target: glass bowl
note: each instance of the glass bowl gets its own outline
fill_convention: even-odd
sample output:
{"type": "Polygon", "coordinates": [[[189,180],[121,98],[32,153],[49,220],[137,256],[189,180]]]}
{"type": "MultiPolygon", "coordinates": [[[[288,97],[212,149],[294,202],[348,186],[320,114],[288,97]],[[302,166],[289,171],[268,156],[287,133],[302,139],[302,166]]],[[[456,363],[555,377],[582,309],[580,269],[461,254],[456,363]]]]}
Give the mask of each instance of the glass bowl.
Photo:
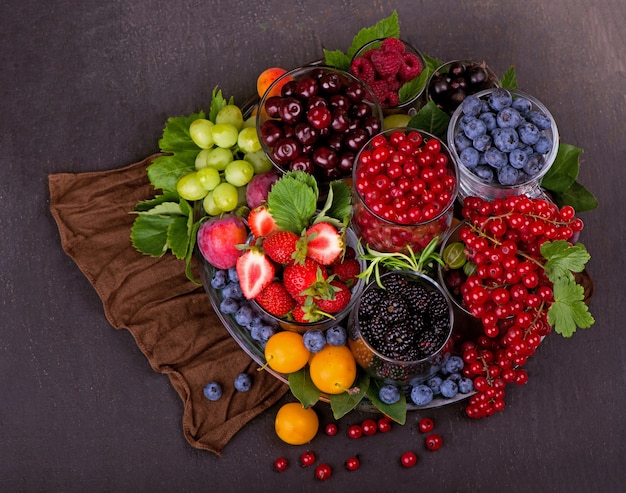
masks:
{"type": "Polygon", "coordinates": [[[540,186],[541,180],[553,164],[558,151],[559,137],[555,120],[547,108],[533,96],[518,90],[496,88],[478,92],[473,96],[481,102],[478,116],[465,114],[478,106],[471,104],[467,98],[455,111],[448,126],[447,139],[451,154],[459,169],[459,197],[460,201],[469,196],[476,196],[488,200],[523,194],[533,197],[544,196],[540,186]],[[487,105],[494,99],[503,98],[496,102],[496,109],[487,105]],[[499,110],[508,97],[511,103],[499,110]]]}
{"type": "Polygon", "coordinates": [[[270,86],[260,101],[256,124],[262,147],[278,172],[283,173],[292,170],[300,170],[312,174],[322,184],[338,179],[349,178],[356,155],[369,138],[382,129],[382,111],[374,94],[364,83],[347,71],[319,64],[309,64],[285,73],[270,86]],[[276,95],[275,87],[281,87],[280,95],[276,95]]]}
{"type": "Polygon", "coordinates": [[[426,86],[427,63],[424,55],[407,41],[395,38],[380,38],[367,43],[356,52],[351,62],[350,71],[370,87],[380,102],[384,116],[396,113],[405,113],[413,116],[423,104],[423,96],[426,86]],[[388,57],[397,59],[393,63],[398,64],[395,73],[390,73],[388,57]]]}
{"type": "Polygon", "coordinates": [[[348,344],[359,366],[371,376],[386,382],[401,385],[417,385],[438,372],[448,353],[454,321],[454,315],[451,302],[437,283],[429,277],[413,271],[388,271],[380,276],[383,289],[375,282],[369,282],[355,305],[348,322],[348,344]]]}
{"type": "Polygon", "coordinates": [[[415,252],[422,251],[434,237],[442,237],[451,225],[458,188],[457,167],[447,147],[440,139],[424,131],[406,127],[386,130],[370,140],[359,153],[354,167],[352,183],[354,197],[353,204],[352,226],[365,244],[376,251],[409,253],[409,248],[415,252]],[[399,152],[394,151],[384,154],[379,150],[397,146],[398,139],[413,143],[412,149],[399,152]],[[400,165],[398,159],[405,159],[400,165]],[[402,153],[405,158],[397,158],[402,153]]]}
{"type": "Polygon", "coordinates": [[[426,101],[432,99],[437,106],[450,116],[466,96],[487,89],[499,87],[499,81],[495,73],[483,62],[478,62],[470,60],[453,60],[440,65],[430,76],[426,88],[426,101]]]}

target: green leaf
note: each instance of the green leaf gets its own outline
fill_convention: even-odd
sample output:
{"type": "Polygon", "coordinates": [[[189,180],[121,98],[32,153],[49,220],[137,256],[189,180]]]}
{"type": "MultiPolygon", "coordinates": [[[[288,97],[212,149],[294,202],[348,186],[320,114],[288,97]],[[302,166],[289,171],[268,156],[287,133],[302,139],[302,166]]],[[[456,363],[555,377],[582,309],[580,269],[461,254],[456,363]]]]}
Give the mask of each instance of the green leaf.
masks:
{"type": "Polygon", "coordinates": [[[192,122],[200,118],[205,118],[205,112],[201,112],[192,114],[188,116],[172,117],[168,118],[161,138],[159,141],[159,147],[162,152],[170,152],[176,154],[181,151],[194,151],[199,152],[199,148],[192,140],[189,133],[189,128],[192,122]]]}
{"type": "Polygon", "coordinates": [[[172,217],[172,221],[168,227],[167,232],[167,244],[176,258],[181,260],[186,258],[189,245],[189,240],[188,217],[183,216],[172,217]]]}
{"type": "Polygon", "coordinates": [[[431,98],[428,103],[418,111],[418,113],[409,121],[408,126],[429,132],[445,142],[447,134],[447,130],[449,123],[451,117],[439,108],[431,98]]]}
{"type": "Polygon", "coordinates": [[[429,73],[429,75],[435,72],[444,62],[440,60],[426,54],[423,54],[426,61],[427,66],[429,73]]]}
{"type": "Polygon", "coordinates": [[[165,202],[178,202],[179,198],[178,194],[173,192],[169,192],[164,194],[155,196],[151,199],[144,200],[136,204],[134,211],[141,212],[148,211],[158,205],[165,202]]]}
{"type": "Polygon", "coordinates": [[[324,54],[325,64],[334,67],[342,69],[348,71],[351,63],[351,58],[344,53],[340,50],[329,50],[323,49],[324,54]]]}
{"type": "Polygon", "coordinates": [[[161,257],[167,250],[168,243],[167,234],[168,229],[173,220],[170,216],[141,214],[135,220],[132,227],[130,236],[133,246],[139,251],[154,257],[161,257]]]}
{"type": "Polygon", "coordinates": [[[560,143],[558,147],[557,155],[553,164],[542,179],[541,184],[545,189],[556,192],[564,192],[568,190],[576,180],[578,176],[580,164],[579,163],[579,156],[584,151],[580,148],[564,143],[560,143]]]}
{"type": "Polygon", "coordinates": [[[225,106],[229,104],[233,104],[234,100],[232,96],[228,101],[223,97],[221,89],[220,91],[216,85],[212,92],[212,97],[211,102],[208,119],[214,123],[216,118],[217,113],[225,106]]]}
{"type": "Polygon", "coordinates": [[[195,158],[197,152],[186,153],[179,153],[175,156],[173,155],[159,156],[148,166],[147,171],[149,179],[153,186],[166,192],[176,193],[176,184],[179,178],[195,169],[195,158]]]}
{"type": "Polygon", "coordinates": [[[582,272],[590,258],[590,256],[583,244],[579,243],[572,245],[568,242],[563,240],[557,240],[543,243],[540,248],[541,255],[548,260],[544,266],[547,276],[553,284],[557,284],[562,278],[573,279],[572,272],[582,272]]]}
{"type": "Polygon", "coordinates": [[[429,78],[430,74],[429,70],[425,67],[422,71],[419,76],[401,86],[398,94],[399,94],[400,103],[404,103],[413,99],[416,95],[421,93],[426,85],[429,78]]]}
{"type": "Polygon", "coordinates": [[[185,272],[188,279],[198,285],[202,285],[202,282],[194,277],[192,267],[194,254],[194,250],[197,242],[197,232],[202,221],[191,221],[191,226],[189,230],[189,245],[186,258],[185,257],[186,268],[185,272]]]}
{"type": "Polygon", "coordinates": [[[500,87],[508,89],[518,89],[518,86],[515,73],[514,66],[510,66],[503,75],[500,79],[500,87]]]}
{"type": "Polygon", "coordinates": [[[598,207],[599,204],[597,199],[588,189],[578,182],[574,182],[570,188],[564,192],[560,193],[551,193],[552,197],[556,204],[560,207],[564,205],[571,205],[578,212],[590,211],[598,207]]]}
{"type": "Polygon", "coordinates": [[[310,407],[317,403],[320,397],[320,392],[311,380],[308,368],[308,366],[296,372],[290,373],[288,376],[288,383],[292,393],[301,403],[306,408],[310,407]]]}
{"type": "Polygon", "coordinates": [[[329,399],[334,418],[339,419],[355,408],[364,397],[370,385],[370,379],[368,375],[364,374],[360,374],[350,392],[343,392],[339,394],[331,395],[329,399]]]}
{"type": "Polygon", "coordinates": [[[154,206],[153,208],[142,212],[139,214],[154,215],[183,215],[179,202],[164,202],[154,206]]]}
{"type": "Polygon", "coordinates": [[[308,226],[311,219],[315,213],[317,201],[319,194],[315,180],[311,175],[300,171],[286,173],[272,187],[268,195],[267,201],[268,209],[277,224],[283,229],[299,234],[308,226]]]}
{"type": "Polygon", "coordinates": [[[316,222],[323,220],[327,220],[327,218],[332,218],[336,220],[336,226],[340,228],[348,223],[350,219],[352,210],[351,203],[351,192],[350,187],[343,181],[337,180],[330,183],[327,200],[316,218],[316,222]]]}
{"type": "Polygon", "coordinates": [[[347,56],[351,59],[361,47],[370,42],[379,39],[390,37],[399,38],[400,34],[399,18],[396,10],[394,10],[390,16],[382,19],[375,24],[374,26],[363,28],[357,33],[347,51],[347,56]]]}
{"type": "Polygon", "coordinates": [[[554,301],[548,311],[548,323],[554,327],[555,331],[565,337],[571,337],[575,332],[577,327],[582,329],[590,327],[595,321],[584,302],[584,288],[573,281],[569,279],[563,279],[554,285],[554,301]]]}
{"type": "Polygon", "coordinates": [[[393,404],[385,404],[379,397],[379,391],[384,384],[385,383],[379,380],[372,380],[367,392],[367,395],[373,405],[383,413],[396,422],[403,425],[406,421],[406,415],[407,409],[406,398],[402,392],[401,397],[397,403],[393,404]]]}

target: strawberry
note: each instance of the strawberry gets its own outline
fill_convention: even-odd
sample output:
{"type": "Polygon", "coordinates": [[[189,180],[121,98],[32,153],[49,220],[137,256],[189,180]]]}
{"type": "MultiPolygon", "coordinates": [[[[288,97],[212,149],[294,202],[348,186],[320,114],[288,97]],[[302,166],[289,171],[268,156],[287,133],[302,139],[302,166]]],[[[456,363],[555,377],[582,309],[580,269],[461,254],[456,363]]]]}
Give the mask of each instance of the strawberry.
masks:
{"type": "Polygon", "coordinates": [[[295,322],[302,323],[310,323],[318,321],[322,319],[323,315],[316,312],[313,305],[302,304],[304,305],[297,305],[292,311],[292,315],[295,322]]]}
{"type": "Polygon", "coordinates": [[[266,236],[280,229],[269,212],[268,208],[264,204],[251,210],[248,216],[248,225],[255,238],[266,236]]]}
{"type": "Polygon", "coordinates": [[[329,265],[339,257],[344,251],[345,245],[342,237],[335,227],[329,223],[325,222],[321,222],[313,225],[306,230],[306,256],[323,265],[329,265]]]}
{"type": "Polygon", "coordinates": [[[273,280],[275,273],[275,269],[274,265],[269,258],[261,251],[255,248],[251,248],[238,258],[236,265],[236,269],[241,289],[246,299],[253,299],[273,280]]]}
{"type": "Polygon", "coordinates": [[[287,314],[294,308],[295,304],[294,300],[286,289],[283,283],[275,280],[271,282],[255,297],[255,301],[268,312],[275,316],[281,317],[287,314]]]}
{"type": "Polygon", "coordinates": [[[331,281],[330,285],[334,292],[328,299],[320,298],[316,298],[315,301],[319,309],[324,312],[331,314],[336,313],[344,309],[348,304],[351,298],[351,293],[349,288],[343,283],[339,281],[331,281]]]}
{"type": "Polygon", "coordinates": [[[347,258],[342,262],[331,264],[330,273],[350,287],[357,281],[357,277],[361,271],[360,263],[354,258],[347,258]]]}
{"type": "Polygon", "coordinates": [[[293,259],[297,244],[300,237],[291,231],[282,230],[271,233],[264,238],[262,246],[265,252],[271,259],[281,264],[287,264],[293,259]]]}
{"type": "Polygon", "coordinates": [[[318,263],[309,258],[305,258],[302,263],[291,262],[283,269],[283,281],[288,291],[298,304],[303,304],[307,296],[312,295],[317,295],[328,291],[328,285],[326,281],[328,274],[318,263]]]}

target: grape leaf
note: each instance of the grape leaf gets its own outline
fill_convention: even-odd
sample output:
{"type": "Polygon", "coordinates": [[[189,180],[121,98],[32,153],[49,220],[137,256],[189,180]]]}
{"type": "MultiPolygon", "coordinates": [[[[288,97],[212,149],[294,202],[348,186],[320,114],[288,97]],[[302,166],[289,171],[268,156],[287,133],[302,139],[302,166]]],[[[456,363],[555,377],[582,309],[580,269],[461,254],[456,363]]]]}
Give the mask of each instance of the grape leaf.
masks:
{"type": "Polygon", "coordinates": [[[432,134],[444,141],[446,141],[447,130],[450,118],[446,113],[439,109],[433,100],[431,99],[426,105],[422,107],[414,117],[412,117],[407,126],[423,130],[432,134]]]}
{"type": "Polygon", "coordinates": [[[590,256],[583,244],[579,243],[572,245],[568,242],[563,240],[557,240],[543,243],[540,248],[541,255],[547,260],[544,266],[546,274],[552,283],[557,284],[563,278],[573,280],[572,272],[582,272],[586,264],[589,260],[590,256]]]}
{"type": "Polygon", "coordinates": [[[309,225],[310,220],[315,213],[319,192],[316,185],[312,186],[315,182],[314,178],[310,175],[301,171],[287,173],[273,185],[268,195],[267,202],[268,210],[280,228],[299,234],[309,225]]]}
{"type": "Polygon", "coordinates": [[[225,106],[229,104],[234,104],[234,99],[232,96],[228,101],[223,97],[221,89],[220,91],[216,85],[212,92],[212,97],[211,102],[208,119],[214,123],[215,123],[217,113],[225,106]]]}
{"type": "Polygon", "coordinates": [[[363,398],[365,396],[370,385],[370,379],[368,375],[361,373],[358,377],[350,392],[343,392],[339,394],[330,395],[330,403],[334,418],[339,419],[355,408],[363,398]],[[353,391],[358,389],[358,391],[354,392],[353,391]]]}
{"type": "Polygon", "coordinates": [[[140,202],[136,204],[134,210],[138,212],[147,211],[160,204],[166,202],[176,202],[180,199],[177,193],[170,193],[172,192],[164,194],[155,196],[155,197],[140,202]]]}
{"type": "Polygon", "coordinates": [[[131,229],[131,241],[134,247],[139,251],[154,257],[161,257],[167,250],[168,244],[167,233],[169,226],[173,222],[173,218],[169,216],[158,215],[140,214],[135,220],[131,229]]]}
{"type": "Polygon", "coordinates": [[[518,89],[518,86],[514,66],[510,66],[503,75],[500,79],[500,85],[502,88],[513,89],[518,89]]]}
{"type": "Polygon", "coordinates": [[[175,192],[177,182],[179,178],[195,169],[195,157],[198,152],[179,152],[175,155],[158,156],[147,168],[148,177],[153,186],[157,189],[163,190],[165,192],[175,192]]]}
{"type": "Polygon", "coordinates": [[[571,337],[578,327],[583,329],[591,326],[595,321],[584,302],[584,288],[573,281],[573,280],[561,278],[553,287],[554,295],[554,301],[548,311],[548,323],[554,327],[555,331],[565,337],[571,337]]]}
{"type": "Polygon", "coordinates": [[[298,371],[288,374],[288,383],[292,393],[301,403],[306,408],[310,407],[317,403],[320,397],[320,392],[311,380],[308,366],[298,371]]]}
{"type": "Polygon", "coordinates": [[[140,214],[155,215],[183,215],[179,202],[163,202],[156,205],[152,208],[146,211],[140,212],[140,214]]]}
{"type": "Polygon", "coordinates": [[[380,388],[384,385],[384,382],[377,380],[373,380],[370,385],[367,391],[367,395],[373,405],[383,413],[399,424],[405,424],[407,408],[405,395],[402,392],[399,402],[392,404],[386,404],[380,400],[379,395],[380,388]]]}
{"type": "Polygon", "coordinates": [[[181,151],[195,151],[199,152],[199,147],[193,141],[189,133],[189,128],[192,122],[200,118],[205,118],[205,113],[202,111],[195,113],[188,116],[172,117],[168,118],[161,138],[159,141],[159,147],[162,152],[170,152],[175,154],[181,151]]]}

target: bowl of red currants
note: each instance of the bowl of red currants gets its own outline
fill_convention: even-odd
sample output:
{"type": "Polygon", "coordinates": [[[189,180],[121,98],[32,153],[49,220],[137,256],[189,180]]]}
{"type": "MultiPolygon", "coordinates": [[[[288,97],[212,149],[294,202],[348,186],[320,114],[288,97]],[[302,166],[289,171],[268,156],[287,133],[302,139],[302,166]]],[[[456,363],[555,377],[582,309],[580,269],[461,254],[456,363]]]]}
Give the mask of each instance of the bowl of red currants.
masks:
{"type": "Polygon", "coordinates": [[[425,58],[422,53],[406,41],[392,37],[374,40],[366,44],[356,52],[351,62],[350,71],[370,87],[380,102],[385,116],[396,113],[415,114],[423,104],[423,95],[425,91],[427,74],[425,70],[427,66],[425,58]]]}
{"type": "Polygon", "coordinates": [[[453,158],[457,163],[459,171],[459,199],[469,196],[478,196],[488,200],[522,194],[534,197],[545,196],[539,184],[554,162],[558,151],[559,137],[555,120],[547,108],[535,97],[519,90],[495,88],[467,96],[452,115],[447,132],[447,141],[453,158]]]}
{"type": "Polygon", "coordinates": [[[348,72],[337,68],[316,64],[311,64],[286,72],[273,83],[260,101],[257,116],[257,129],[262,147],[279,173],[298,170],[311,174],[321,183],[350,177],[354,161],[358,152],[368,140],[382,129],[382,110],[374,94],[361,80],[348,72]],[[280,87],[280,93],[274,92],[274,87],[280,87]]]}
{"type": "Polygon", "coordinates": [[[488,67],[484,61],[480,63],[475,61],[467,60],[454,60],[445,63],[438,67],[431,75],[427,84],[426,99],[431,99],[442,110],[451,116],[466,96],[487,89],[499,87],[499,80],[493,71],[488,67]]]}
{"type": "Polygon", "coordinates": [[[442,238],[451,226],[453,215],[453,207],[458,191],[457,167],[446,146],[441,140],[426,131],[405,127],[386,130],[375,136],[366,144],[357,157],[353,172],[353,206],[352,225],[364,243],[374,250],[385,252],[419,253],[436,237],[442,238]]]}

